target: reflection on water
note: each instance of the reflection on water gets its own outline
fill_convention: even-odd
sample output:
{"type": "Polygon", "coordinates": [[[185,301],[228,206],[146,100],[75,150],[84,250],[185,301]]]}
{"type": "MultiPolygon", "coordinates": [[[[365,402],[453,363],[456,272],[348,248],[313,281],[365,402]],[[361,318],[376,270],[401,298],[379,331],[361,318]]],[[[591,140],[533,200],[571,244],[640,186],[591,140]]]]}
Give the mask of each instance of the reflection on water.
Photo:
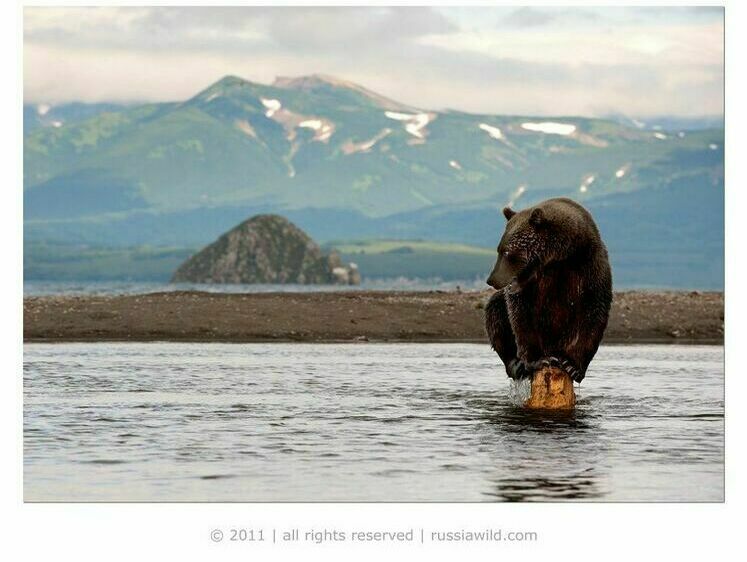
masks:
{"type": "Polygon", "coordinates": [[[554,478],[531,478],[527,479],[512,477],[498,479],[495,484],[495,492],[490,494],[502,501],[559,500],[589,499],[601,498],[603,494],[599,491],[597,483],[598,479],[593,468],[588,468],[584,473],[554,478]]]}
{"type": "Polygon", "coordinates": [[[510,385],[489,346],[465,344],[150,344],[26,344],[24,362],[25,500],[148,501],[529,501],[534,500],[719,501],[723,500],[723,349],[715,346],[623,346],[602,348],[578,394],[577,408],[573,412],[539,413],[516,406],[521,390],[510,385]]]}
{"type": "Polygon", "coordinates": [[[501,439],[501,449],[508,458],[505,464],[505,473],[489,478],[491,486],[484,494],[501,501],[563,500],[603,498],[604,494],[600,489],[599,482],[603,476],[598,467],[602,466],[599,456],[601,441],[597,438],[602,428],[585,414],[582,408],[569,411],[533,411],[516,406],[515,397],[528,395],[528,385],[521,384],[517,393],[515,383],[509,382],[510,387],[508,405],[499,401],[472,402],[470,406],[480,410],[485,432],[494,432],[491,439],[501,439]],[[532,470],[533,466],[553,467],[540,477],[532,470]],[[567,454],[569,450],[584,451],[586,456],[581,458],[567,454]]]}

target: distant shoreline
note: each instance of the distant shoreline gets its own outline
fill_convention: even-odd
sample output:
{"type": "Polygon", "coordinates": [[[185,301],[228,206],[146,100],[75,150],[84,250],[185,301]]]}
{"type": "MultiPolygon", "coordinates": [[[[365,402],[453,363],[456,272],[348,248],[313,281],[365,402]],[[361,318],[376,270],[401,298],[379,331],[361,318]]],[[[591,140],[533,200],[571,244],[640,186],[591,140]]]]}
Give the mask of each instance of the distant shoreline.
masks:
{"type": "MultiPolygon", "coordinates": [[[[308,293],[215,293],[183,291],[111,296],[44,296],[24,298],[24,342],[86,342],[133,341],[269,343],[273,342],[340,343],[370,342],[461,343],[487,342],[483,324],[483,308],[493,291],[458,292],[352,291],[308,293]]],[[[615,293],[610,321],[603,344],[675,343],[680,344],[723,344],[724,297],[722,292],[661,292],[628,291],[615,293]]]]}

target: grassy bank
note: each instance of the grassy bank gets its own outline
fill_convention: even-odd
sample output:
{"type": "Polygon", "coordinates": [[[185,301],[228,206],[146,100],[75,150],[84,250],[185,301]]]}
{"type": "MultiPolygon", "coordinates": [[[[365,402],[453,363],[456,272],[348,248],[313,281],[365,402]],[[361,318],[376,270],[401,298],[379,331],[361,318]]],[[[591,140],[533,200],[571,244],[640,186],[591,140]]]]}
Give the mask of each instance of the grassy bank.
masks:
{"type": "MultiPolygon", "coordinates": [[[[29,243],[24,246],[24,276],[25,280],[80,281],[143,281],[166,282],[181,263],[199,249],[188,247],[156,247],[144,246],[123,248],[39,243],[29,243]]],[[[469,245],[418,241],[357,241],[325,244],[325,249],[335,248],[345,261],[357,263],[365,278],[440,278],[444,280],[459,280],[483,278],[493,265],[494,251],[469,245]]]]}

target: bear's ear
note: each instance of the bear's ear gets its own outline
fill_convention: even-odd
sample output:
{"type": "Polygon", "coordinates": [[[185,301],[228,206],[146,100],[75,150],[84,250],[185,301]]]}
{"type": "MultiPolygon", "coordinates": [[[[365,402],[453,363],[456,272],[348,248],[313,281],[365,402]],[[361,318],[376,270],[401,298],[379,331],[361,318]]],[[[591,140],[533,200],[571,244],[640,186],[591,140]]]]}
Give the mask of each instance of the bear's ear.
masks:
{"type": "Polygon", "coordinates": [[[508,206],[503,208],[503,214],[506,219],[509,220],[517,213],[509,207],[508,206]]]}
{"type": "Polygon", "coordinates": [[[545,220],[544,214],[541,208],[536,208],[532,210],[529,220],[530,224],[534,226],[540,226],[545,220]]]}

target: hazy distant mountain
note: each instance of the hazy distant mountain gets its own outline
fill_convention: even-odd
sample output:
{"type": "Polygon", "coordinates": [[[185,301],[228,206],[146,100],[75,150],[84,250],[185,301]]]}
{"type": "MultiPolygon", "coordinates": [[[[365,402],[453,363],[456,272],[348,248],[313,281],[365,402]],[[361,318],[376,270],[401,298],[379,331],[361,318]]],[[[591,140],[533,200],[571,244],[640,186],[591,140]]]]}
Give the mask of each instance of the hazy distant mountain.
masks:
{"type": "Polygon", "coordinates": [[[319,240],[365,238],[418,238],[493,246],[503,226],[497,209],[510,202],[520,208],[550,196],[572,196],[600,215],[600,225],[612,250],[631,258],[620,262],[634,283],[641,271],[640,285],[678,275],[681,269],[654,268],[657,259],[677,259],[723,281],[723,130],[650,130],[609,120],[563,117],[482,115],[408,107],[351,83],[324,76],[279,79],[271,87],[228,76],[185,102],[96,109],[88,119],[63,121],[58,127],[39,127],[26,133],[24,145],[25,240],[129,246],[137,244],[194,246],[204,244],[254,213],[271,212],[283,214],[319,240]]]}
{"type": "Polygon", "coordinates": [[[645,117],[636,118],[620,114],[611,114],[607,118],[625,125],[639,129],[651,131],[660,131],[665,130],[679,132],[684,132],[711,129],[722,129],[724,125],[724,116],[683,117],[661,115],[663,116],[645,117]]]}
{"type": "Polygon", "coordinates": [[[24,133],[28,133],[40,127],[50,127],[57,128],[83,120],[105,112],[122,111],[126,106],[108,103],[91,103],[93,104],[75,102],[57,105],[43,104],[24,104],[23,109],[23,117],[24,133]]]}

